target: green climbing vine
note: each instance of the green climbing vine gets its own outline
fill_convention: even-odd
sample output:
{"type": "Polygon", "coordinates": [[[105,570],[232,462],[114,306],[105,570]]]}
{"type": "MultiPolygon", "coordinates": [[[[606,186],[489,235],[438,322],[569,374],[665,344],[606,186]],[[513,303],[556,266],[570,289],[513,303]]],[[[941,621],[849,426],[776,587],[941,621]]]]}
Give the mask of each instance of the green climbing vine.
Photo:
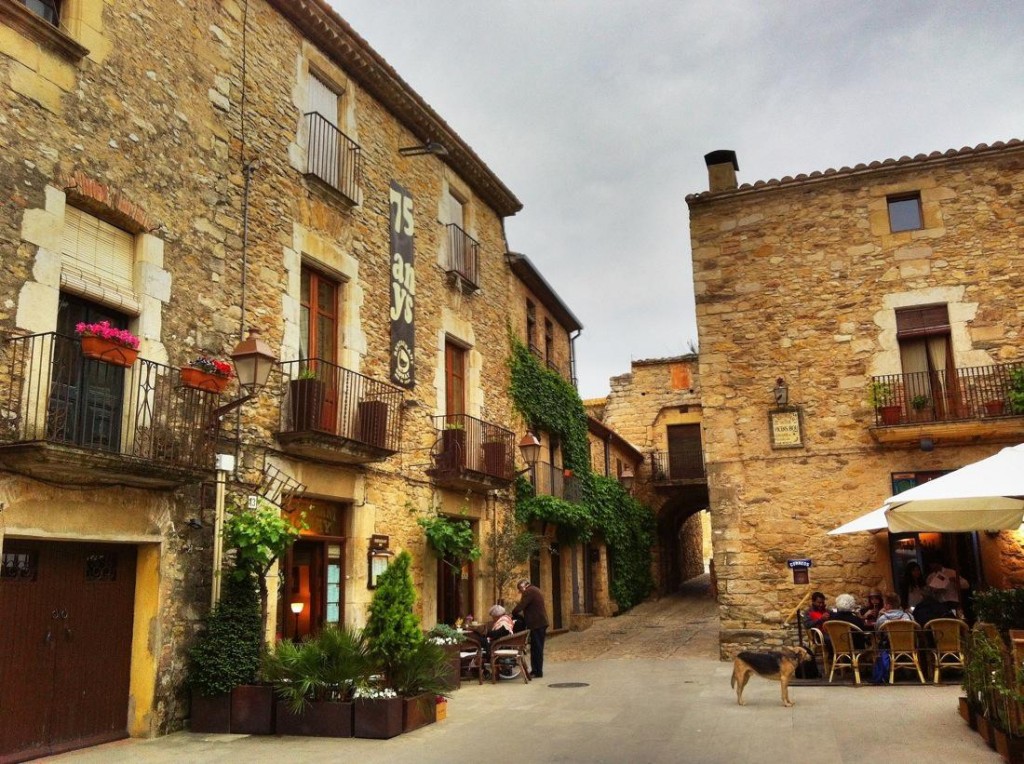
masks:
{"type": "Polygon", "coordinates": [[[580,502],[571,502],[551,496],[536,496],[528,480],[519,477],[516,484],[516,519],[525,523],[535,519],[558,524],[560,536],[566,542],[585,541],[597,534],[604,538],[608,548],[611,567],[611,592],[621,609],[625,610],[642,601],[652,590],[651,551],[655,537],[655,521],[650,508],[630,496],[615,479],[593,474],[590,470],[587,416],[577,390],[558,373],[540,365],[527,347],[510,333],[512,351],[509,362],[511,373],[510,393],[514,404],[529,426],[555,434],[560,438],[564,466],[572,471],[582,485],[580,502]]]}

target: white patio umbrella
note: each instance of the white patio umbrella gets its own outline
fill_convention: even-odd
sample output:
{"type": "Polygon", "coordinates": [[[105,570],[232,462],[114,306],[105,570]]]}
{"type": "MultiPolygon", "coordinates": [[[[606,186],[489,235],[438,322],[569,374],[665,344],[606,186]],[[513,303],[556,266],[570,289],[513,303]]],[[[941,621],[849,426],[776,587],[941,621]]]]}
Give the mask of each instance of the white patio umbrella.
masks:
{"type": "Polygon", "coordinates": [[[877,509],[829,532],[829,536],[888,527],[889,532],[960,532],[1013,529],[1020,527],[1024,518],[1024,444],[1007,448],[992,456],[890,497],[877,509]]]}

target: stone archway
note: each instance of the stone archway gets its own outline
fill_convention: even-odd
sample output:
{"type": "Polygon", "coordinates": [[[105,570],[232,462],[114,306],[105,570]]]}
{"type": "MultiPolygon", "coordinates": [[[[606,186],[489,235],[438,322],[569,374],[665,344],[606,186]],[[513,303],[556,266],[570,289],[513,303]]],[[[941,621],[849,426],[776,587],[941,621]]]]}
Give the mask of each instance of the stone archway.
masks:
{"type": "Polygon", "coordinates": [[[658,589],[660,594],[675,593],[687,580],[704,573],[703,547],[703,533],[698,513],[708,508],[707,490],[702,486],[692,486],[669,497],[657,512],[657,524],[659,571],[658,589]]]}

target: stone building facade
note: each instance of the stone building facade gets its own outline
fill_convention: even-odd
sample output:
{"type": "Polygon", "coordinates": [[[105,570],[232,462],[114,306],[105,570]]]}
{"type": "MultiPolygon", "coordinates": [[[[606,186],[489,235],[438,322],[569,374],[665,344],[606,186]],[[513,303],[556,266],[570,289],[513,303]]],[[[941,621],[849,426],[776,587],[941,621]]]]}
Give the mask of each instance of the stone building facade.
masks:
{"type": "MultiPolygon", "coordinates": [[[[93,609],[95,586],[120,587],[110,637],[111,669],[89,654],[66,653],[70,672],[109,672],[113,686],[93,688],[112,698],[103,735],[153,735],[179,728],[187,714],[186,651],[210,602],[213,503],[211,487],[216,452],[239,457],[228,490],[241,503],[255,494],[279,503],[288,517],[304,510],[309,528],[271,577],[271,591],[281,591],[267,637],[303,635],[325,623],[364,624],[375,568],[400,549],[411,552],[423,625],[483,611],[496,597],[486,549],[496,518],[510,514],[520,428],[508,395],[508,321],[522,303],[522,288],[504,240],[503,220],[522,205],[475,152],[322,0],[187,1],[62,0],[48,19],[17,0],[0,0],[0,197],[0,327],[6,336],[0,355],[0,549],[3,553],[0,619],[24,625],[3,645],[10,688],[42,676],[36,636],[65,627],[100,638],[106,614],[93,609]],[[185,386],[180,371],[200,354],[224,359],[255,328],[278,359],[267,387],[217,420],[216,410],[243,394],[233,383],[221,394],[185,386]],[[459,571],[434,556],[416,519],[435,514],[469,522],[485,557],[459,571]],[[139,359],[123,367],[82,358],[74,323],[104,319],[140,337],[139,359]],[[54,583],[57,572],[72,584],[66,592],[54,583]],[[50,624],[51,609],[71,615],[50,624]]],[[[0,752],[70,748],[97,730],[70,730],[59,739],[5,737],[0,752]]],[[[551,359],[569,375],[571,344],[563,326],[551,359]]],[[[35,712],[60,714],[60,697],[46,697],[35,712]]]]}
{"type": "Polygon", "coordinates": [[[653,551],[655,581],[660,594],[676,591],[680,584],[705,571],[704,547],[708,502],[702,448],[701,388],[696,354],[678,357],[632,361],[630,373],[611,378],[610,395],[591,405],[592,413],[636,448],[642,458],[635,470],[633,495],[653,509],[658,522],[658,543],[653,551]]]}
{"type": "Polygon", "coordinates": [[[1024,185],[1024,144],[1017,140],[737,186],[735,153],[724,151],[707,155],[711,190],[688,196],[698,321],[705,452],[720,595],[723,655],[750,644],[776,644],[795,635],[782,625],[810,588],[862,596],[873,586],[899,591],[906,564],[946,560],[976,587],[1020,585],[1022,575],[1020,537],[1014,532],[962,534],[856,534],[831,538],[826,532],[878,506],[892,493],[994,453],[1005,444],[1020,442],[1020,412],[1008,405],[1021,352],[1020,286],[1014,276],[1024,264],[1020,210],[1024,185]],[[810,587],[794,584],[786,561],[811,558],[810,587]]]}

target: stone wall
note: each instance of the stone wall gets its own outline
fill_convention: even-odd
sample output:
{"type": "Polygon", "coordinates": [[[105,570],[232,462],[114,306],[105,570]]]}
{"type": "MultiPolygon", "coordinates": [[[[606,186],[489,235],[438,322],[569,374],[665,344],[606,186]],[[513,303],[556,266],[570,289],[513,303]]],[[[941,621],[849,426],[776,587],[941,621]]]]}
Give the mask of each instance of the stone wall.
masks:
{"type": "MultiPolygon", "coordinates": [[[[1001,448],[998,438],[972,442],[940,431],[933,452],[919,450],[915,441],[883,448],[870,434],[875,417],[867,396],[871,376],[902,372],[895,328],[895,307],[944,303],[949,307],[954,359],[958,369],[1019,359],[1024,318],[1010,307],[1020,302],[1021,289],[1011,275],[1024,265],[1019,209],[1024,193],[1024,151],[1019,143],[1005,148],[957,152],[806,176],[688,198],[700,347],[700,366],[706,454],[721,608],[723,653],[759,642],[778,643],[786,634],[779,624],[805,593],[793,585],[786,559],[812,557],[811,584],[832,597],[844,590],[860,596],[873,586],[893,587],[887,549],[881,539],[865,534],[829,538],[826,531],[874,508],[892,493],[891,473],[955,469],[1001,448]],[[805,436],[802,449],[774,450],[769,442],[768,413],[774,406],[772,389],[778,376],[788,383],[790,403],[801,411],[805,436]],[[886,195],[920,192],[925,227],[919,230],[889,233],[886,195]]],[[[1014,549],[1017,543],[1004,533],[998,541],[979,533],[980,544],[1014,549]]],[[[1006,551],[1001,557],[1019,571],[1019,551],[1006,551]]],[[[1000,575],[985,571],[993,583],[1000,575]]]]}

